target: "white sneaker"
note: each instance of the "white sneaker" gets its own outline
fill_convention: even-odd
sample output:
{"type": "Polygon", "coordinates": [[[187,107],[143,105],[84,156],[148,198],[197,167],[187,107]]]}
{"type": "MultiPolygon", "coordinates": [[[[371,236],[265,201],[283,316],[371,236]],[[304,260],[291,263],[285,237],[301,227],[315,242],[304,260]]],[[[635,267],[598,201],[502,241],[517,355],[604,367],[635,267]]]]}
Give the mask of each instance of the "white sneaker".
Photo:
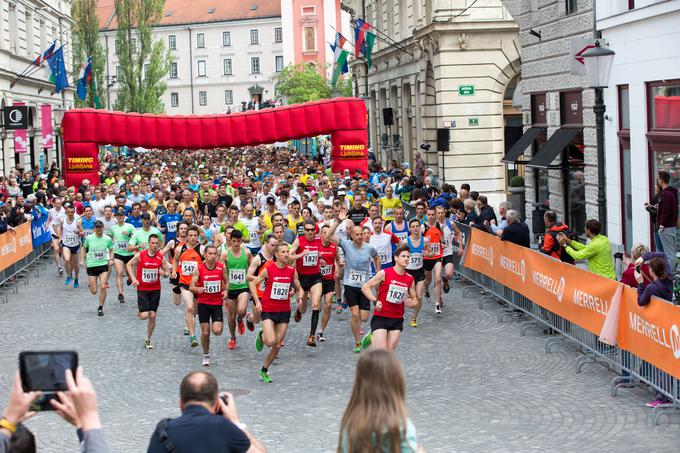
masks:
{"type": "Polygon", "coordinates": [[[154,347],[151,343],[150,339],[145,339],[145,348],[148,350],[150,350],[154,348],[154,347]]]}
{"type": "Polygon", "coordinates": [[[442,312],[440,306],[441,305],[435,305],[435,314],[439,315],[443,313],[442,312]]]}
{"type": "Polygon", "coordinates": [[[208,355],[204,355],[202,361],[202,366],[209,366],[210,364],[210,356],[208,355]]]}

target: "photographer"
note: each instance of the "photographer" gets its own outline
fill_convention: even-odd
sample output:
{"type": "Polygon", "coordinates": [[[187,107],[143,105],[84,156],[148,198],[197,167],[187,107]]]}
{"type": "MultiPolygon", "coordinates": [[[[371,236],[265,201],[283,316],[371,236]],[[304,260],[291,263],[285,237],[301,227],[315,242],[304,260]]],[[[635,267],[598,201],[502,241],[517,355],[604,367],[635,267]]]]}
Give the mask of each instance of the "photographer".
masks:
{"type": "Polygon", "coordinates": [[[217,381],[211,373],[199,371],[190,373],[184,377],[180,385],[180,408],[183,414],[178,418],[161,420],[152,435],[147,453],[173,453],[228,452],[233,453],[242,452],[255,453],[266,452],[266,448],[247,431],[245,426],[239,422],[234,400],[232,395],[227,393],[219,394],[217,381]]]}

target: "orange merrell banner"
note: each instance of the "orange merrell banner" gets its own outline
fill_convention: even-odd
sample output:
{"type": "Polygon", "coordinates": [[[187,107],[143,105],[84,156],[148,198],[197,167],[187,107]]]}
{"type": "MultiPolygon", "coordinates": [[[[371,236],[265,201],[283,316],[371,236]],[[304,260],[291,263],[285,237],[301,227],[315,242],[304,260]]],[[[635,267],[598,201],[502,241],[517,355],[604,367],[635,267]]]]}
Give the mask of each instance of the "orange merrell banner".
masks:
{"type": "Polygon", "coordinates": [[[465,266],[471,269],[484,274],[532,300],[536,304],[582,327],[599,336],[608,313],[611,301],[617,289],[617,282],[591,273],[587,271],[559,261],[538,252],[507,242],[473,227],[466,253],[465,266]]]}
{"type": "Polygon", "coordinates": [[[31,225],[27,222],[15,228],[16,232],[8,232],[0,235],[0,271],[4,270],[16,262],[30,254],[32,251],[32,242],[31,225]]]}
{"type": "Polygon", "coordinates": [[[680,379],[680,307],[659,299],[654,298],[647,306],[641,307],[637,305],[637,291],[629,287],[624,290],[622,309],[619,317],[618,344],[620,348],[626,350],[679,379],[680,379]]]}

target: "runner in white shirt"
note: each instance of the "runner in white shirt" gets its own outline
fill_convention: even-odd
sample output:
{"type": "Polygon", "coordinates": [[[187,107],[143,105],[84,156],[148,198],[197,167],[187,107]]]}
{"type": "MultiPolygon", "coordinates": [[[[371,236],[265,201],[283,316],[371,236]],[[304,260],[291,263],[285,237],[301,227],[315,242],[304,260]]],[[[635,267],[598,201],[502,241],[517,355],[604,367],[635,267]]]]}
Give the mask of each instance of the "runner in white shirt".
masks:
{"type": "Polygon", "coordinates": [[[63,276],[63,268],[61,262],[61,248],[60,231],[62,219],[66,217],[66,212],[62,205],[62,198],[54,198],[53,203],[54,208],[50,208],[47,222],[52,241],[53,254],[54,260],[59,276],[63,276]]]}
{"type": "Polygon", "coordinates": [[[399,240],[396,236],[384,230],[384,222],[382,218],[378,216],[373,219],[372,224],[375,232],[370,236],[369,243],[375,247],[381,262],[381,269],[376,269],[376,272],[382,269],[389,268],[393,266],[392,260],[393,256],[392,251],[392,244],[398,244],[399,240]]]}
{"type": "Polygon", "coordinates": [[[116,224],[116,220],[113,215],[113,210],[112,205],[107,205],[104,209],[104,213],[103,218],[97,220],[101,220],[104,226],[103,234],[110,235],[110,231],[112,226],[116,224]]]}
{"type": "Polygon", "coordinates": [[[261,245],[261,236],[266,228],[260,217],[254,217],[254,208],[252,204],[248,202],[243,209],[245,216],[238,219],[246,226],[249,233],[249,242],[245,244],[249,249],[254,256],[260,251],[261,245]]]}
{"type": "Polygon", "coordinates": [[[80,218],[75,212],[75,208],[71,203],[65,206],[66,215],[61,221],[61,225],[59,229],[62,248],[67,277],[64,284],[68,286],[73,281],[73,288],[79,288],[79,283],[80,257],[79,252],[81,244],[81,238],[85,235],[80,218]]]}
{"type": "MultiPolygon", "coordinates": [[[[444,293],[448,293],[450,288],[449,281],[453,277],[454,269],[454,262],[453,257],[454,253],[453,246],[454,233],[459,239],[462,235],[460,231],[455,224],[446,218],[446,209],[442,206],[438,206],[435,208],[437,221],[442,227],[443,232],[442,237],[443,248],[442,253],[442,262],[444,267],[444,271],[442,277],[444,293]]],[[[462,254],[462,247],[459,251],[459,255],[462,254]]]]}

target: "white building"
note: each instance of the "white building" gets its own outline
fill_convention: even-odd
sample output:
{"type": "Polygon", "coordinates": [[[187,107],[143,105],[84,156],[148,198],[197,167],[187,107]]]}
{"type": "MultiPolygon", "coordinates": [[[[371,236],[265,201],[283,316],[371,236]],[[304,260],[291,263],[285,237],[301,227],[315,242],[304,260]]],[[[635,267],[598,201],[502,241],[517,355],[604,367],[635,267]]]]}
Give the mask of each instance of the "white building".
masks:
{"type": "Polygon", "coordinates": [[[597,2],[597,27],[609,47],[616,52],[609,81],[609,88],[605,90],[605,97],[607,121],[605,121],[608,234],[613,242],[625,244],[628,250],[633,243],[653,244],[653,233],[649,215],[643,206],[653,195],[657,170],[664,169],[671,173],[671,183],[676,187],[680,187],[680,0],[637,0],[625,2],[597,2]]]}
{"type": "MultiPolygon", "coordinates": [[[[274,76],[283,69],[283,34],[281,24],[280,0],[236,1],[223,2],[166,0],[160,24],[153,29],[153,40],[162,39],[175,58],[167,81],[168,88],[163,96],[166,114],[209,114],[240,110],[242,103],[254,100],[260,102],[274,98],[274,76]]],[[[114,105],[118,84],[111,82],[120,70],[115,52],[116,22],[113,0],[100,0],[98,6],[102,43],[107,57],[105,70],[109,88],[107,99],[110,106],[114,105]]]]}
{"type": "Polygon", "coordinates": [[[27,131],[28,153],[15,154],[15,140],[14,132],[0,129],[0,147],[3,155],[0,161],[0,174],[5,174],[15,166],[29,167],[38,165],[42,162],[48,166],[56,157],[55,145],[48,148],[42,147],[41,106],[49,105],[53,108],[71,108],[73,104],[73,89],[69,88],[61,93],[53,93],[55,86],[49,82],[49,71],[45,69],[31,66],[33,61],[58,38],[57,47],[64,43],[64,56],[70,84],[74,83],[71,74],[71,2],[63,0],[0,0],[0,109],[19,103],[29,106],[29,127],[27,131]],[[25,70],[28,76],[24,77],[13,86],[12,85],[25,70]]]}

